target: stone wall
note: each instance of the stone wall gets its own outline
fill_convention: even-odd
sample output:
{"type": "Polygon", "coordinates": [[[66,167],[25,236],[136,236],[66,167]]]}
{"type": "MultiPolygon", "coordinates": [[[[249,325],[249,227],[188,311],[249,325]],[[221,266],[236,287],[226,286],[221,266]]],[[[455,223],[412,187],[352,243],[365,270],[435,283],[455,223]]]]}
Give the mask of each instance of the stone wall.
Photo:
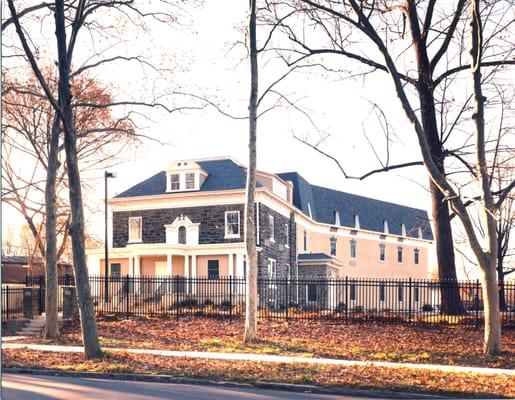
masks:
{"type": "Polygon", "coordinates": [[[142,239],[143,243],[166,243],[166,233],[164,225],[170,224],[178,217],[182,215],[186,216],[194,223],[200,223],[199,236],[199,244],[229,243],[240,242],[244,240],[244,204],[236,204],[234,205],[227,205],[165,209],[132,211],[116,212],[113,213],[113,247],[126,247],[128,240],[128,221],[129,217],[142,217],[142,239]],[[240,238],[225,239],[225,211],[240,211],[240,238]]]}
{"type": "Polygon", "coordinates": [[[277,271],[277,278],[287,278],[287,265],[294,266],[296,262],[296,225],[293,216],[287,218],[264,205],[260,203],[259,210],[259,240],[258,247],[261,249],[258,254],[258,269],[259,277],[268,278],[268,258],[276,259],[277,271]],[[274,241],[270,240],[271,229],[269,225],[269,215],[274,216],[274,241]],[[286,235],[285,224],[289,225],[289,234],[288,243],[286,243],[286,235]]]}

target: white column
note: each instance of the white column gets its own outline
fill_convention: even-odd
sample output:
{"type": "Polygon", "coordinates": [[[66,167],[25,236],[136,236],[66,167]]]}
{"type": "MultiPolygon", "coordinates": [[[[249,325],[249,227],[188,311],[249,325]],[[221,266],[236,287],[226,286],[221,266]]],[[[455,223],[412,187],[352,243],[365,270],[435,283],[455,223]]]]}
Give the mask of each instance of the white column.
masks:
{"type": "Polygon", "coordinates": [[[171,254],[167,254],[167,268],[166,272],[168,276],[172,276],[173,274],[173,255],[171,254]]]}
{"type": "Polygon", "coordinates": [[[232,253],[229,253],[228,256],[228,274],[229,276],[233,276],[234,274],[234,257],[232,253]]]}
{"type": "Polygon", "coordinates": [[[243,264],[244,260],[244,255],[241,253],[237,253],[236,256],[236,271],[235,273],[236,277],[241,278],[245,277],[244,276],[243,264]]]}
{"type": "Polygon", "coordinates": [[[186,283],[186,293],[190,293],[188,279],[190,275],[189,272],[189,257],[190,256],[186,255],[184,257],[184,275],[187,280],[186,283]]]}
{"type": "MultiPolygon", "coordinates": [[[[194,279],[196,278],[197,274],[197,257],[196,255],[192,255],[191,266],[191,277],[194,279]]],[[[196,292],[196,286],[197,284],[195,280],[192,281],[192,293],[195,294],[196,292]]]]}

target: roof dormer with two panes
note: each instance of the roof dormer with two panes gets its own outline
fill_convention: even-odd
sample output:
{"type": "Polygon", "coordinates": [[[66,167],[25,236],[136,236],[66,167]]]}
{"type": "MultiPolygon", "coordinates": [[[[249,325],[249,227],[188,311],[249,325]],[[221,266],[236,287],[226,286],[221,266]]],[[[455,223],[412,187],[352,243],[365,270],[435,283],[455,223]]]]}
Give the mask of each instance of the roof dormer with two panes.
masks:
{"type": "Polygon", "coordinates": [[[170,164],[166,171],[167,176],[166,191],[170,193],[190,191],[198,191],[209,174],[196,163],[197,162],[186,160],[179,160],[170,164]]]}

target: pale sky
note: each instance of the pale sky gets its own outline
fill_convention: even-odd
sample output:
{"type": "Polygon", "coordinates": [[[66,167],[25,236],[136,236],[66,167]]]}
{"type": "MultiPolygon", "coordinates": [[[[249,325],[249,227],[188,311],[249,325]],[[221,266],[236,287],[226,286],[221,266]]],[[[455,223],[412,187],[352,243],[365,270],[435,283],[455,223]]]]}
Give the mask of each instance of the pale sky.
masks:
{"type": "MultiPolygon", "coordinates": [[[[129,54],[139,49],[156,56],[169,57],[184,66],[183,71],[171,64],[174,72],[159,77],[143,75],[140,66],[127,63],[97,71],[98,78],[113,84],[120,96],[140,94],[147,98],[154,93],[165,93],[176,89],[208,97],[233,114],[246,116],[250,85],[248,64],[245,58],[245,49],[240,45],[231,50],[232,44],[244,40],[243,26],[246,20],[247,2],[233,0],[224,2],[223,8],[217,0],[205,0],[204,6],[189,10],[190,21],[179,29],[168,29],[157,27],[149,32],[128,37],[124,49],[129,54]]],[[[385,141],[374,116],[370,116],[370,101],[376,102],[382,106],[399,139],[393,150],[393,161],[413,161],[419,159],[419,151],[395,97],[386,74],[376,73],[366,82],[323,77],[317,70],[288,78],[280,90],[293,99],[302,99],[299,103],[314,119],[320,129],[330,133],[324,148],[339,158],[349,172],[357,175],[379,166],[364,136],[364,132],[381,145],[385,141]]],[[[380,174],[362,181],[345,180],[333,162],[294,139],[293,135],[317,137],[306,118],[292,110],[277,109],[265,115],[258,123],[258,169],[270,172],[297,171],[312,183],[423,209],[429,210],[430,200],[427,191],[427,176],[422,166],[380,174]]],[[[123,155],[124,162],[110,169],[118,176],[108,182],[112,196],[120,192],[161,170],[174,159],[188,159],[229,156],[247,165],[248,124],[246,120],[232,120],[209,108],[171,115],[158,111],[141,110],[151,118],[143,122],[142,134],[161,140],[162,144],[146,141],[135,151],[123,155]]],[[[261,66],[261,90],[285,71],[281,66],[271,62],[261,66]]],[[[86,200],[101,205],[103,200],[103,174],[99,171],[83,178],[100,189],[86,200]]],[[[23,222],[12,210],[4,206],[2,232],[23,222]]],[[[90,217],[90,230],[103,239],[103,213],[90,217]]],[[[86,57],[87,52],[77,53],[76,60],[86,57]]]]}

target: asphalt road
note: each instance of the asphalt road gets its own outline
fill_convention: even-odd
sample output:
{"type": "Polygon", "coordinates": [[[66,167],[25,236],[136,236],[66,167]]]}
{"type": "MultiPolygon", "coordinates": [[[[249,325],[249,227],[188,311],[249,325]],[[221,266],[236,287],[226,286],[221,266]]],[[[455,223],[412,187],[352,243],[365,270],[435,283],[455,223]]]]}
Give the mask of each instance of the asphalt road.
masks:
{"type": "Polygon", "coordinates": [[[2,400],[48,400],[53,399],[73,400],[77,399],[84,400],[90,399],[99,400],[147,400],[166,399],[181,400],[204,399],[214,400],[231,399],[250,399],[254,400],[295,399],[323,400],[344,399],[359,399],[354,397],[300,393],[259,389],[197,385],[126,381],[84,378],[46,376],[42,375],[11,374],[2,374],[2,400]]]}

